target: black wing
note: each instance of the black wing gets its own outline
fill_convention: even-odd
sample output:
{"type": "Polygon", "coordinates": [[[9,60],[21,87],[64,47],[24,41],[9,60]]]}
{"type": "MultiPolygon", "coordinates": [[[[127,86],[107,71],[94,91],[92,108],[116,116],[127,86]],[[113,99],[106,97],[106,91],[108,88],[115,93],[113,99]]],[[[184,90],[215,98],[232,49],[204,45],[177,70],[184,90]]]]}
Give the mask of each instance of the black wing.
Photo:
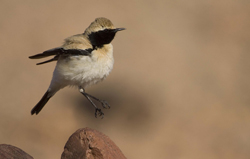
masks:
{"type": "Polygon", "coordinates": [[[51,59],[40,63],[37,63],[37,65],[39,65],[54,61],[57,61],[59,57],[59,56],[64,55],[70,55],[77,56],[75,55],[89,56],[93,50],[94,49],[88,49],[84,50],[78,49],[67,49],[59,48],[55,48],[53,49],[52,49],[45,51],[42,53],[34,55],[29,57],[31,59],[37,59],[44,58],[46,57],[55,55],[56,56],[51,59]]]}

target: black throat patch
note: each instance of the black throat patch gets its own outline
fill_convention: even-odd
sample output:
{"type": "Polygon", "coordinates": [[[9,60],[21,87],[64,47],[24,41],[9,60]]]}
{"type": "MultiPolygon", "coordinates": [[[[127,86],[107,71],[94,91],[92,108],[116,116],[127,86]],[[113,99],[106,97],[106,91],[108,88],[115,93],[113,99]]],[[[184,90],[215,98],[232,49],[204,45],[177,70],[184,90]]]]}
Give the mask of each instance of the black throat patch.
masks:
{"type": "Polygon", "coordinates": [[[102,30],[97,32],[93,32],[87,36],[89,36],[89,39],[91,43],[94,46],[92,47],[96,47],[101,48],[104,44],[108,44],[114,39],[116,32],[116,30],[114,29],[104,29],[106,30],[102,30]]]}

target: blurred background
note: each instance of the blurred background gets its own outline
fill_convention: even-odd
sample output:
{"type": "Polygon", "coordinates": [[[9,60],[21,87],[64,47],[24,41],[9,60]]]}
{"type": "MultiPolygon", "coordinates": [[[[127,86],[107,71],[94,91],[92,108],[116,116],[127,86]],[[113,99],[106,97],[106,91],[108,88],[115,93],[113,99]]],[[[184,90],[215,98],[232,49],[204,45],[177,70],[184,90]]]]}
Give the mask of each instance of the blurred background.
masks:
{"type": "Polygon", "coordinates": [[[88,127],[98,130],[110,137],[120,148],[127,158],[150,159],[154,158],[163,159],[212,159],[247,159],[250,155],[250,55],[250,9],[250,2],[246,0],[226,0],[222,1],[208,0],[200,1],[196,0],[184,1],[157,0],[151,1],[147,0],[107,1],[94,0],[90,1],[76,0],[52,0],[34,1],[30,0],[14,1],[1,0],[0,11],[0,75],[0,143],[10,144],[19,147],[37,159],[52,158],[60,158],[65,144],[71,134],[80,128],[88,127]],[[118,33],[113,42],[115,62],[114,69],[105,81],[86,89],[91,94],[102,99],[106,99],[111,105],[111,109],[103,110],[105,114],[104,119],[94,118],[94,109],[86,99],[75,88],[65,88],[57,93],[47,104],[39,115],[30,116],[30,111],[43,95],[49,86],[53,71],[55,66],[55,62],[39,66],[34,65],[42,60],[31,60],[27,57],[61,45],[64,39],[69,36],[83,32],[96,17],[105,17],[110,19],[116,27],[125,27],[127,30],[118,33]]]}

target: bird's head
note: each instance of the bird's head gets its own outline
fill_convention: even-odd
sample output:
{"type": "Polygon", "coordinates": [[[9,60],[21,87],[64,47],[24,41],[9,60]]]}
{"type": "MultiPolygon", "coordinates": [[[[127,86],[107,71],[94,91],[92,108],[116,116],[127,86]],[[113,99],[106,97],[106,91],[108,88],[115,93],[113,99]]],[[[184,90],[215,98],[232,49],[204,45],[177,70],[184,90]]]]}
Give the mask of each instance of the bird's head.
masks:
{"type": "Polygon", "coordinates": [[[91,23],[89,27],[85,30],[84,34],[88,37],[91,43],[94,47],[102,47],[103,45],[111,43],[111,42],[114,38],[115,34],[119,31],[126,29],[124,28],[116,28],[109,19],[101,17],[102,18],[96,18],[94,22],[91,23]]]}

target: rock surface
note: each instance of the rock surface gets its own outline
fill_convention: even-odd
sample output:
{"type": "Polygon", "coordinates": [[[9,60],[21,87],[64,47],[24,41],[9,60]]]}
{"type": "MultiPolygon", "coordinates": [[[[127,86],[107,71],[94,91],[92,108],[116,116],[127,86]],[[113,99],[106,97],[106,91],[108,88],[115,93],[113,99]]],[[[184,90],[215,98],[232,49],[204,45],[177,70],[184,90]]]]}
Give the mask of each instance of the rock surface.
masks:
{"type": "Polygon", "coordinates": [[[0,144],[0,159],[32,159],[34,158],[19,148],[16,147],[11,145],[4,144],[0,144]]]}
{"type": "Polygon", "coordinates": [[[121,151],[109,137],[98,131],[88,128],[83,128],[78,130],[73,134],[71,135],[65,146],[64,151],[62,154],[61,159],[126,159],[126,158],[121,151]]]}

